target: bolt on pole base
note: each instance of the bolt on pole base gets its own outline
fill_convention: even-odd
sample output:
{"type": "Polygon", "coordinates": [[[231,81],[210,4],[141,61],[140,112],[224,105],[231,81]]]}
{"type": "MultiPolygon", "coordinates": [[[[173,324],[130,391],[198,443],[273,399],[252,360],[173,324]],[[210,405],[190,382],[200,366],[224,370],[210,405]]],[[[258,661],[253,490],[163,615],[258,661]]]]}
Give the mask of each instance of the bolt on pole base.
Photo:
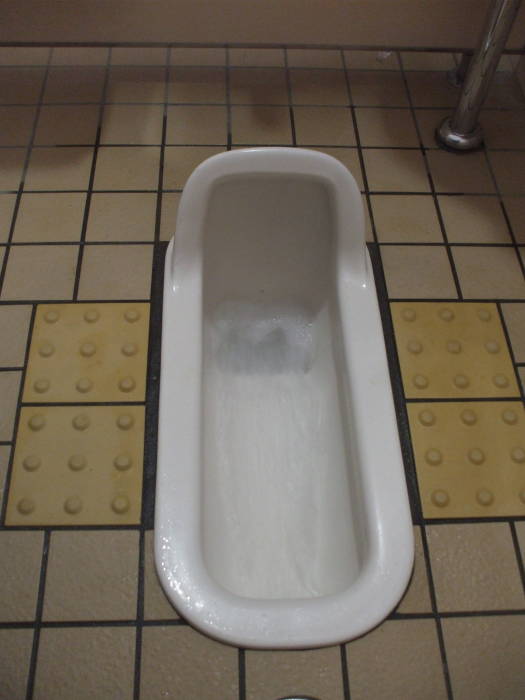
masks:
{"type": "Polygon", "coordinates": [[[470,152],[479,149],[483,146],[484,136],[482,127],[477,123],[474,130],[469,133],[463,133],[452,130],[452,117],[446,117],[436,130],[435,135],[438,145],[448,150],[456,152],[470,152]]]}

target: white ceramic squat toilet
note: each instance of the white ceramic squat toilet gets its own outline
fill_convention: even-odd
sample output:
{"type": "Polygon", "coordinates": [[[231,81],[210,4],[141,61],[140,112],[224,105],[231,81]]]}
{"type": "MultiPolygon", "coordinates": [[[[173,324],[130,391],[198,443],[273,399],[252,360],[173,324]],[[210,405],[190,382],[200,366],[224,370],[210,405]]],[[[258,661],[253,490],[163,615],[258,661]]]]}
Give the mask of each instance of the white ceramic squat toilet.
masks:
{"type": "Polygon", "coordinates": [[[385,350],[373,276],[365,244],[361,198],[353,177],[337,160],[318,152],[283,147],[233,151],[215,156],[201,164],[188,180],[179,207],[175,237],[168,246],[165,269],[161,382],[155,528],[155,559],[164,591],[182,616],[203,632],[222,641],[253,648],[308,648],[341,642],[365,633],[385,618],[399,600],[409,580],[413,559],[412,527],[385,350]]]}

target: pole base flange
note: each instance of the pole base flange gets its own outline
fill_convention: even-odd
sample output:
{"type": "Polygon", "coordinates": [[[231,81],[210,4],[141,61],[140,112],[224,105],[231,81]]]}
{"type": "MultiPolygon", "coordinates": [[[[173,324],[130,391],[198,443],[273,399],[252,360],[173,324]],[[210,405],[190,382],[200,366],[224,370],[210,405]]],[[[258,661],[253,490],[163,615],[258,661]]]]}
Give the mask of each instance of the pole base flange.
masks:
{"type": "Polygon", "coordinates": [[[436,130],[435,134],[438,145],[448,150],[458,152],[466,152],[475,150],[481,148],[483,144],[484,138],[482,127],[478,124],[472,132],[468,133],[461,133],[452,129],[451,118],[447,117],[436,130]]]}

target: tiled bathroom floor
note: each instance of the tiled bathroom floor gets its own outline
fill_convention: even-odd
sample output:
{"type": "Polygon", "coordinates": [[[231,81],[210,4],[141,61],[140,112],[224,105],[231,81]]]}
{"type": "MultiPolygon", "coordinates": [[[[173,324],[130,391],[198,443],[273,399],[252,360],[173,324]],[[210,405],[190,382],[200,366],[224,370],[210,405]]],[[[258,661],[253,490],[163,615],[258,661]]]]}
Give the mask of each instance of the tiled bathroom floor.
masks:
{"type": "MultiPolygon", "coordinates": [[[[138,698],[273,700],[286,695],[307,695],[326,700],[439,699],[514,700],[525,695],[525,600],[524,596],[525,492],[523,409],[525,368],[525,99],[505,57],[483,114],[487,147],[482,152],[458,156],[436,149],[432,129],[453,107],[458,92],[446,82],[445,72],[455,64],[452,54],[277,49],[49,48],[0,48],[0,483],[4,483],[0,529],[0,698],[48,700],[138,698]],[[161,592],[154,573],[152,543],[162,267],[166,243],[173,233],[179,195],[191,170],[210,154],[253,144],[301,146],[327,151],[349,166],[363,191],[370,253],[373,261],[389,352],[414,522],[417,562],[408,592],[386,622],[360,640],[322,650],[263,652],[226,647],[199,634],[178,617],[161,592]],[[119,376],[123,356],[136,344],[146,354],[145,341],[118,338],[122,355],[108,353],[101,395],[92,404],[88,395],[101,376],[64,362],[63,380],[70,394],[53,393],[60,368],[47,376],[41,368],[59,346],[60,337],[38,320],[47,312],[105,314],[111,301],[119,313],[150,307],[148,363],[119,376]],[[86,515],[83,491],[68,496],[47,483],[59,506],[46,521],[39,511],[45,487],[28,494],[20,485],[67,442],[70,472],[89,473],[76,437],[87,425],[111,470],[138,469],[143,484],[137,514],[119,522],[120,514],[130,512],[112,477],[96,483],[95,498],[112,503],[111,517],[86,515]],[[448,445],[464,453],[465,480],[435,485],[427,473],[434,466],[460,457],[447,455],[448,445]],[[471,464],[510,470],[509,502],[499,510],[500,482],[481,482],[471,464]],[[127,441],[145,414],[144,451],[127,441]],[[462,436],[478,420],[489,428],[478,432],[479,445],[462,436]],[[438,326],[463,315],[468,320],[443,336],[438,326]],[[488,313],[495,325],[488,337],[476,326],[488,313]],[[404,327],[416,313],[428,320],[415,332],[404,327]],[[469,359],[465,367],[448,363],[460,348],[469,359]],[[144,395],[132,394],[142,375],[148,377],[144,395]],[[116,424],[105,448],[103,422],[116,424]],[[63,427],[73,421],[72,442],[63,427]],[[30,350],[41,364],[29,364],[30,350]],[[427,427],[434,437],[425,444],[427,427]]],[[[116,335],[98,335],[85,325],[77,339],[84,359],[116,342],[116,335]]]]}

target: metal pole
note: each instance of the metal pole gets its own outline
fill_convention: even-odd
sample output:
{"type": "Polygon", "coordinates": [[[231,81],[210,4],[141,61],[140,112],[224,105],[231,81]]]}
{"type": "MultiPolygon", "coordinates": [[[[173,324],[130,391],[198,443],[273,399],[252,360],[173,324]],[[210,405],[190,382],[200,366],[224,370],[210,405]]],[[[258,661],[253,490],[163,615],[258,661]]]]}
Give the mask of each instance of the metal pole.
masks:
{"type": "Polygon", "coordinates": [[[520,5],[521,0],[496,0],[487,17],[486,24],[476,51],[472,57],[457,106],[452,116],[445,119],[436,131],[436,138],[439,143],[449,149],[461,151],[473,150],[483,143],[483,131],[478,122],[479,112],[490,87],[492,78],[507,40],[520,5]]]}

